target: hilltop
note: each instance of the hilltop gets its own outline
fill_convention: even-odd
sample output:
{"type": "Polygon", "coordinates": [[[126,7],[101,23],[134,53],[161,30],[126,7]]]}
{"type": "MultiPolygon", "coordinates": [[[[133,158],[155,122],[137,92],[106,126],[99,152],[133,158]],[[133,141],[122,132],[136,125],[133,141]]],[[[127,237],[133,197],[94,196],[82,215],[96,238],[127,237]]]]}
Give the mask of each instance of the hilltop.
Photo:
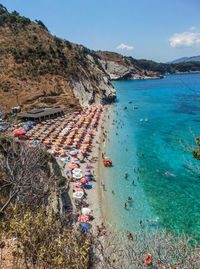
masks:
{"type": "Polygon", "coordinates": [[[196,56],[188,57],[183,57],[172,61],[168,63],[175,63],[173,64],[177,63],[186,62],[191,62],[200,61],[200,55],[196,56]]]}

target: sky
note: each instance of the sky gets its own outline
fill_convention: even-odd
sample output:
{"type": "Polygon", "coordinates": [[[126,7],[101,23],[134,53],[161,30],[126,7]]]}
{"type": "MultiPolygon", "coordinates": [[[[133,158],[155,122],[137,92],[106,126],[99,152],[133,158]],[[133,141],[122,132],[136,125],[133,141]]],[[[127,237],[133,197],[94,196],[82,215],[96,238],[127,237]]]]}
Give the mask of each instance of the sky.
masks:
{"type": "Polygon", "coordinates": [[[137,59],[147,59],[154,60],[158,62],[167,62],[182,57],[200,55],[200,0],[1,0],[0,3],[4,5],[10,12],[16,10],[23,16],[30,18],[32,20],[41,20],[47,27],[52,34],[75,43],[83,45],[90,49],[97,50],[103,50],[117,52],[124,55],[133,57],[137,59]]]}

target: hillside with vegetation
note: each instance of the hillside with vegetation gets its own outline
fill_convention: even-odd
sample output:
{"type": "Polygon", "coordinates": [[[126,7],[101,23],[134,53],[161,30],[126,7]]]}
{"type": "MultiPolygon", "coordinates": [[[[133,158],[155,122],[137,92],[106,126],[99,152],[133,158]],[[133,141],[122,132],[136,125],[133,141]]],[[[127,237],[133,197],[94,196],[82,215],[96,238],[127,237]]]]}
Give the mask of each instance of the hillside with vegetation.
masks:
{"type": "Polygon", "coordinates": [[[22,105],[24,109],[44,105],[62,106],[65,110],[74,109],[90,102],[99,102],[104,99],[115,98],[115,91],[109,80],[107,75],[98,63],[96,59],[97,57],[84,47],[76,45],[52,35],[41,21],[32,22],[27,18],[20,16],[16,11],[9,13],[4,6],[0,6],[0,97],[1,103],[6,105],[9,108],[16,105],[22,105]]]}
{"type": "Polygon", "coordinates": [[[168,64],[162,63],[158,63],[154,61],[148,60],[136,60],[137,65],[141,68],[148,70],[150,70],[154,72],[158,72],[162,74],[168,74],[181,73],[185,73],[200,72],[200,62],[196,61],[190,62],[183,62],[172,64],[174,63],[168,64]]]}

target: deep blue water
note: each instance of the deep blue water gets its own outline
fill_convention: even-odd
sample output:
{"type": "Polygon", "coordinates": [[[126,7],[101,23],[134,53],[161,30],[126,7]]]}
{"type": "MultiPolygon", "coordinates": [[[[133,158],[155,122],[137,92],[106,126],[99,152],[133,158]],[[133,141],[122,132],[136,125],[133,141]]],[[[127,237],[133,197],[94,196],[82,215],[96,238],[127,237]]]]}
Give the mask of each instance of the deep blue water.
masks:
{"type": "Polygon", "coordinates": [[[118,100],[112,107],[109,132],[105,150],[107,155],[112,159],[114,166],[110,168],[104,168],[102,176],[107,190],[103,194],[104,205],[107,209],[107,219],[113,225],[117,225],[118,229],[133,231],[137,229],[139,221],[142,220],[144,226],[155,226],[166,227],[169,231],[183,231],[200,239],[200,177],[195,169],[189,167],[192,163],[199,164],[194,161],[190,152],[184,149],[183,145],[188,146],[195,142],[192,133],[196,136],[200,136],[200,74],[186,74],[184,75],[169,75],[165,79],[155,80],[129,81],[112,82],[117,92],[118,100]],[[127,209],[123,206],[129,195],[133,198],[131,202],[127,204],[127,209]],[[148,223],[146,219],[154,219],[157,218],[157,222],[148,223]],[[128,179],[124,178],[124,173],[128,173],[128,179]],[[163,175],[168,171],[171,175],[163,175]],[[139,109],[132,109],[135,105],[139,109]],[[123,110],[126,105],[127,110],[123,110]],[[114,125],[111,120],[115,120],[114,125]]]}

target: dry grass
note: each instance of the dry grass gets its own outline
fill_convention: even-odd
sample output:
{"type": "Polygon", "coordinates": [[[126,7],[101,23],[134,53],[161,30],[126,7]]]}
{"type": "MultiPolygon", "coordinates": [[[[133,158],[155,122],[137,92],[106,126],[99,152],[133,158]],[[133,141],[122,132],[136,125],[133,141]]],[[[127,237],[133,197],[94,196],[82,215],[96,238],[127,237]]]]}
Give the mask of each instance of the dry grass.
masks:
{"type": "MultiPolygon", "coordinates": [[[[79,102],[72,93],[70,86],[70,82],[75,80],[80,81],[85,78],[92,86],[96,92],[100,92],[98,85],[102,75],[102,70],[90,63],[86,56],[90,51],[83,47],[71,43],[53,36],[45,29],[36,23],[32,22],[24,26],[16,22],[9,24],[1,24],[1,13],[0,15],[0,100],[1,104],[6,104],[8,111],[13,106],[22,105],[25,110],[29,109],[32,106],[40,106],[43,102],[43,98],[54,95],[56,102],[53,106],[60,106],[67,110],[71,107],[74,109],[80,107],[79,102]]],[[[12,16],[7,11],[7,16],[12,16]]]]}

